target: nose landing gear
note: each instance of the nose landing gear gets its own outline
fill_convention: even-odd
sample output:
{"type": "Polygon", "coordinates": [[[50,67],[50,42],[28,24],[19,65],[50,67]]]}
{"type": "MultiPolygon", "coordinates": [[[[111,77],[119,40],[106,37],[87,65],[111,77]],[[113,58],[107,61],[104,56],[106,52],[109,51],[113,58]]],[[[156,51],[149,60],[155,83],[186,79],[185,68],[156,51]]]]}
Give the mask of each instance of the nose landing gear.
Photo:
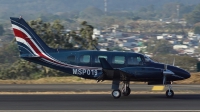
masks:
{"type": "Polygon", "coordinates": [[[174,93],[172,89],[171,85],[166,85],[168,86],[168,90],[166,91],[166,95],[168,98],[172,98],[174,95],[174,93]]]}

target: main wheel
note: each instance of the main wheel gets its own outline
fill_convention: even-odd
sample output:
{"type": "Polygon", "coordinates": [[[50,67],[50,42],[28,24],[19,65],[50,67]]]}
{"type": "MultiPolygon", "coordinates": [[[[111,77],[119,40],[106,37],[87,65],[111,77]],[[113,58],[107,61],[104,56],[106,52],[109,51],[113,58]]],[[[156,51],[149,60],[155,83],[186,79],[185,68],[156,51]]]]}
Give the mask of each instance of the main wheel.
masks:
{"type": "Polygon", "coordinates": [[[171,91],[167,90],[166,92],[166,96],[169,98],[171,98],[175,95],[174,94],[173,90],[169,90],[171,91]]]}
{"type": "Polygon", "coordinates": [[[131,91],[132,90],[128,87],[127,86],[126,91],[124,89],[122,93],[125,97],[126,96],[130,95],[131,91]]]}
{"type": "Polygon", "coordinates": [[[111,96],[112,94],[112,97],[116,99],[121,97],[121,91],[119,90],[113,90],[111,96]]]}

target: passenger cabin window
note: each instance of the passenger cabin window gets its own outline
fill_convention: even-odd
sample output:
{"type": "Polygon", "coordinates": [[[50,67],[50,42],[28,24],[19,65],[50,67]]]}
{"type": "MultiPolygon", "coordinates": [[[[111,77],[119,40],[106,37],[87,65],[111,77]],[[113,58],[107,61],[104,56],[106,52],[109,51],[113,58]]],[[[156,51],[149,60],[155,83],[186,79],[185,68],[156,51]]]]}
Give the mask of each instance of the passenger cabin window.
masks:
{"type": "Polygon", "coordinates": [[[100,56],[95,56],[95,63],[100,63],[99,58],[105,58],[107,61],[107,56],[99,55],[100,56]]]}
{"type": "Polygon", "coordinates": [[[90,55],[84,55],[80,56],[80,62],[83,63],[90,63],[90,55]]]}
{"type": "Polygon", "coordinates": [[[114,56],[112,62],[114,64],[124,64],[125,62],[125,57],[123,56],[114,56]]]}
{"type": "Polygon", "coordinates": [[[128,62],[127,60],[128,65],[142,65],[142,60],[140,56],[130,56],[132,57],[128,57],[128,62]]]}
{"type": "Polygon", "coordinates": [[[71,55],[67,57],[67,63],[74,64],[75,62],[75,55],[71,55]]]}

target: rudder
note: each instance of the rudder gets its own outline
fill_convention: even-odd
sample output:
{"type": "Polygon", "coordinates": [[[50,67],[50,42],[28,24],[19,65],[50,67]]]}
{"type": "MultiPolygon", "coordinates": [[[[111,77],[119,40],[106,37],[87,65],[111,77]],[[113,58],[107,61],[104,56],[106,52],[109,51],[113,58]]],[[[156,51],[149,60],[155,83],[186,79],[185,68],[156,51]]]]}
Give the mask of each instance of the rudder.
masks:
{"type": "Polygon", "coordinates": [[[22,17],[18,18],[10,17],[13,30],[18,46],[20,52],[20,56],[23,57],[38,57],[42,54],[50,51],[50,49],[44,42],[33,30],[25,21],[22,17]]]}

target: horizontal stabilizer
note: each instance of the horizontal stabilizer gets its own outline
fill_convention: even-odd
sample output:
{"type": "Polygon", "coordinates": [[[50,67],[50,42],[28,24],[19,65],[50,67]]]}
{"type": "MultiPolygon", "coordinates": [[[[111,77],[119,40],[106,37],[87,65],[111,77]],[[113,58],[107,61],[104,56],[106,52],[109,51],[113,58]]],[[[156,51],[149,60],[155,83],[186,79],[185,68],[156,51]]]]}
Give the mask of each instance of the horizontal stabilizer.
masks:
{"type": "Polygon", "coordinates": [[[99,58],[101,65],[103,69],[112,70],[113,70],[113,69],[110,64],[109,64],[105,58],[99,58]]]}

